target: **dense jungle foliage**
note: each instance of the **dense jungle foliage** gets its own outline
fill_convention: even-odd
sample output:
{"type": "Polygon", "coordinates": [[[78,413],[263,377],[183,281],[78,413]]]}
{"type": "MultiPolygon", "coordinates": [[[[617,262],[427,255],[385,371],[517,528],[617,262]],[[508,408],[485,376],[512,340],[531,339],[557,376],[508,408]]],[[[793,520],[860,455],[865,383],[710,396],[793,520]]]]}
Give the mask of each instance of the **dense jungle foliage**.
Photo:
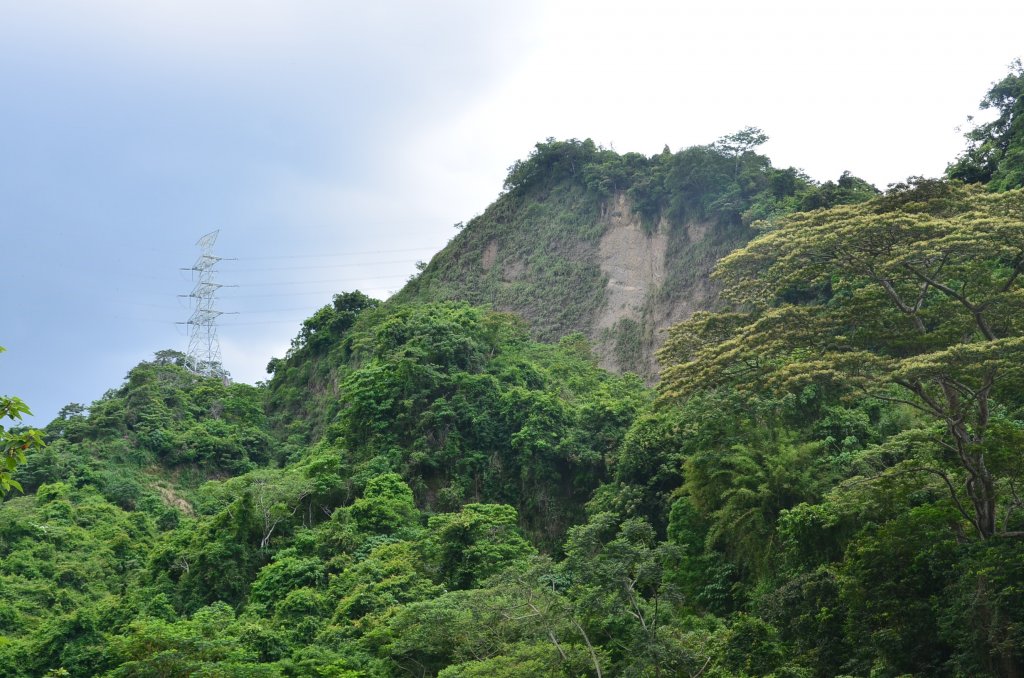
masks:
{"type": "MultiPolygon", "coordinates": [[[[1020,676],[1024,663],[1024,188],[1011,185],[1020,146],[1019,88],[1012,103],[991,92],[986,100],[1006,111],[1005,125],[968,133],[968,149],[943,180],[914,179],[879,196],[849,178],[830,187],[809,184],[781,198],[724,203],[717,192],[702,205],[657,204],[658,215],[695,210],[744,228],[760,203],[751,241],[722,260],[715,271],[731,305],[675,325],[661,353],[663,372],[659,387],[599,369],[586,338],[573,333],[539,344],[519,316],[454,301],[377,301],[357,292],[342,293],[304,323],[287,354],[268,363],[269,382],[251,386],[191,374],[176,351],[161,351],[91,405],[70,404],[40,433],[17,426],[26,405],[14,397],[0,400],[6,493],[0,511],[0,676],[443,676],[690,676],[696,678],[871,676],[1020,676]],[[977,159],[984,136],[1002,151],[988,175],[951,176],[977,159]]],[[[607,152],[576,142],[550,142],[511,170],[505,201],[538,189],[594,191],[564,183],[564,176],[600,170],[584,159],[607,152]]],[[[750,150],[759,133],[749,130],[731,139],[733,175],[760,158],[750,150]]],[[[993,93],[1023,83],[1017,66],[993,93]]],[[[615,191],[637,187],[628,171],[615,191]]]]}

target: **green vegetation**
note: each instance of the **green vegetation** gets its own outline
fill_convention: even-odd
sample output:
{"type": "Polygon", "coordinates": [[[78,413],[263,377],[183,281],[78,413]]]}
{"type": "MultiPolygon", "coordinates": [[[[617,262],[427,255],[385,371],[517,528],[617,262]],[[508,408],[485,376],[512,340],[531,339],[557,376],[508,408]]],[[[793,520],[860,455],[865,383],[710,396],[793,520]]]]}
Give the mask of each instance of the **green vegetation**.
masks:
{"type": "MultiPolygon", "coordinates": [[[[24,463],[27,459],[26,454],[44,446],[40,432],[34,429],[23,427],[14,427],[7,429],[0,423],[0,498],[12,489],[23,490],[21,484],[13,478],[13,472],[19,463],[24,463]]],[[[30,410],[20,398],[11,396],[0,396],[0,420],[7,419],[14,422],[20,421],[25,414],[30,414],[30,410]]],[[[4,348],[0,345],[0,353],[5,352],[4,348]]]]}
{"type": "Polygon", "coordinates": [[[1004,514],[1003,524],[1014,524],[1014,501],[1002,507],[998,496],[1006,491],[996,473],[1014,453],[989,437],[992,430],[1017,438],[1017,424],[993,408],[992,398],[1005,383],[1020,382],[1024,360],[1024,300],[1017,282],[1024,267],[1024,196],[1020,191],[992,194],[962,186],[923,181],[911,186],[898,186],[876,201],[823,213],[794,216],[721,262],[719,271],[734,302],[748,313],[700,314],[676,327],[661,356],[671,366],[664,371],[663,393],[671,398],[716,385],[795,391],[814,387],[837,395],[854,394],[907,405],[942,424],[946,434],[936,440],[945,452],[913,464],[915,471],[936,474],[949,485],[954,503],[977,536],[987,540],[997,534],[997,514],[1004,514]],[[940,460],[950,455],[964,477],[952,477],[940,460]],[[964,485],[964,496],[953,487],[964,485]]]}
{"type": "Polygon", "coordinates": [[[537,144],[531,156],[511,166],[502,196],[480,216],[472,220],[396,297],[405,302],[460,300],[516,313],[527,320],[533,338],[551,342],[571,332],[582,332],[594,341],[609,347],[602,351],[604,365],[653,377],[651,357],[657,342],[656,327],[666,317],[680,320],[694,302],[699,310],[717,306],[717,292],[704,289],[716,261],[754,236],[750,223],[799,210],[809,210],[863,201],[878,194],[871,185],[846,173],[837,182],[815,183],[796,169],[777,169],[754,149],[768,138],[759,129],[748,128],[711,144],[647,157],[636,153],[620,154],[597,146],[590,140],[547,141],[537,144]],[[610,227],[620,198],[647,234],[662,233],[667,241],[664,278],[649,290],[637,316],[608,336],[595,328],[598,317],[606,311],[607,278],[599,259],[599,243],[610,227]],[[695,240],[692,225],[704,235],[695,240]]]}
{"type": "Polygon", "coordinates": [[[1024,187],[1024,65],[1019,58],[1011,64],[1009,74],[1000,81],[993,84],[981,102],[980,107],[984,110],[992,109],[998,114],[995,120],[976,126],[965,134],[969,146],[960,157],[947,168],[947,177],[967,182],[987,184],[988,190],[999,191],[1024,187]]]}
{"type": "MultiPolygon", "coordinates": [[[[456,258],[436,259],[399,299],[382,304],[357,292],[343,293],[305,322],[285,357],[269,361],[270,382],[256,387],[192,375],[178,352],[164,351],[130,370],[123,384],[90,405],[70,404],[42,431],[46,446],[17,428],[2,435],[23,493],[8,493],[0,507],[0,667],[12,677],[57,676],[627,676],[780,677],[1020,676],[1024,666],[1024,188],[1007,188],[996,171],[988,184],[916,179],[881,194],[846,174],[836,184],[814,185],[753,153],[763,133],[750,128],[706,147],[651,158],[612,154],[585,142],[549,142],[511,170],[505,195],[455,240],[485,246],[502,205],[517,205],[504,225],[525,228],[520,216],[580,208],[579,216],[535,224],[544,237],[582,228],[582,242],[596,242],[603,199],[633,191],[655,230],[698,217],[750,240],[719,262],[714,276],[730,307],[698,313],[673,327],[661,354],[663,373],[658,390],[600,369],[585,336],[575,332],[538,344],[517,316],[452,300],[415,301],[458,271],[456,258]],[[653,168],[700,188],[659,193],[653,168]]],[[[625,362],[646,339],[644,324],[628,317],[606,330],[625,362]]],[[[481,284],[476,259],[465,259],[468,286],[481,284]]],[[[711,245],[679,255],[715,259],[711,245]]],[[[8,399],[5,413],[24,413],[21,402],[8,399]]]]}

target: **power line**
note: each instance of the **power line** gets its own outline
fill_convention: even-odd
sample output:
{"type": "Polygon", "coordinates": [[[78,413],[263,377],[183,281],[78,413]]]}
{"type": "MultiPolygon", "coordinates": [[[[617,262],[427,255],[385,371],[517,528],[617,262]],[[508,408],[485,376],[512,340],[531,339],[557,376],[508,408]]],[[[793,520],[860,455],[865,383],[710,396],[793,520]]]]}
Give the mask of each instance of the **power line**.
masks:
{"type": "Polygon", "coordinates": [[[337,289],[329,289],[327,290],[320,290],[305,292],[296,292],[268,294],[246,295],[232,295],[228,297],[222,297],[225,299],[245,299],[266,298],[289,297],[298,297],[321,296],[336,293],[337,289]]]}
{"type": "Polygon", "coordinates": [[[343,268],[362,267],[382,265],[388,265],[414,263],[418,260],[393,260],[391,261],[358,262],[343,264],[337,264],[310,266],[303,265],[299,266],[273,267],[247,268],[235,269],[235,272],[257,272],[272,271],[295,270],[328,269],[343,268]]]}
{"type": "Polygon", "coordinates": [[[259,311],[247,311],[245,315],[255,315],[277,313],[285,313],[298,312],[311,313],[316,311],[325,306],[331,306],[327,303],[319,306],[313,307],[307,306],[283,309],[275,309],[259,311]]]}
{"type": "MultiPolygon", "coordinates": [[[[363,280],[406,277],[412,273],[401,273],[384,276],[362,276],[354,278],[308,281],[295,281],[283,283],[268,283],[265,285],[292,284],[303,284],[307,282],[353,282],[363,280]]],[[[246,272],[256,272],[286,270],[303,270],[327,268],[345,268],[349,266],[328,266],[306,267],[299,266],[295,267],[265,268],[242,269],[246,272]]],[[[155,280],[165,282],[173,282],[175,278],[127,272],[121,276],[139,279],[155,280]]],[[[395,262],[367,262],[359,266],[373,266],[390,264],[395,262]]],[[[403,263],[414,263],[413,259],[403,263]]]]}
{"type": "Polygon", "coordinates": [[[291,320],[270,320],[268,321],[236,322],[234,323],[223,323],[221,327],[232,327],[254,325],[285,324],[301,325],[301,321],[291,320]]]}
{"type": "Polygon", "coordinates": [[[184,323],[189,331],[189,341],[186,356],[186,365],[193,373],[209,376],[223,376],[220,347],[217,337],[217,318],[225,313],[214,308],[216,293],[222,286],[214,281],[214,266],[223,259],[213,255],[213,246],[216,242],[219,229],[205,235],[196,242],[202,253],[190,270],[196,282],[192,292],[188,296],[192,301],[193,311],[189,320],[184,323]]]}
{"type": "Polygon", "coordinates": [[[436,246],[430,246],[428,247],[412,248],[404,249],[380,250],[357,252],[322,254],[277,255],[273,256],[249,257],[244,257],[238,259],[242,261],[288,259],[337,257],[346,256],[360,256],[374,254],[388,254],[437,250],[436,246]]]}
{"type": "Polygon", "coordinates": [[[302,281],[291,281],[267,283],[255,283],[243,285],[247,288],[252,287],[262,287],[271,286],[275,287],[289,285],[320,284],[361,282],[362,281],[407,278],[409,274],[391,274],[393,275],[373,276],[367,276],[355,278],[306,280],[302,281]]]}

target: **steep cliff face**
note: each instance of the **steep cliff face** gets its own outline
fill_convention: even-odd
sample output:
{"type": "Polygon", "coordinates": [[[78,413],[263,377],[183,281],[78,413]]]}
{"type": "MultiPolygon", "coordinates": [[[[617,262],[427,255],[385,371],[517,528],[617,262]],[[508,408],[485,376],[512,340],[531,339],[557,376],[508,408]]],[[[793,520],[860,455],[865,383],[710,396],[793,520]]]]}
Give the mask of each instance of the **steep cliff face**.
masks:
{"type": "Polygon", "coordinates": [[[603,303],[587,331],[603,366],[614,371],[633,371],[650,380],[657,376],[658,368],[654,355],[668,327],[692,315],[695,311],[713,308],[718,300],[718,290],[710,279],[711,270],[719,258],[745,240],[739,232],[712,246],[708,256],[700,256],[700,250],[710,233],[718,233],[719,229],[708,223],[692,223],[675,228],[662,218],[655,229],[645,228],[643,220],[632,211],[630,199],[619,193],[608,207],[603,218],[605,229],[598,247],[598,262],[606,281],[603,303]]]}
{"type": "Polygon", "coordinates": [[[520,314],[540,341],[554,341],[574,331],[589,336],[603,366],[614,371],[633,371],[653,382],[659,370],[654,356],[668,326],[719,304],[719,291],[709,276],[718,260],[754,236],[748,224],[790,212],[864,200],[878,194],[868,183],[844,173],[838,182],[818,184],[794,168],[778,169],[749,146],[735,143],[743,134],[723,138],[717,143],[649,156],[601,149],[588,139],[539,143],[530,157],[512,165],[500,198],[474,219],[396,297],[397,301],[462,300],[520,314]]]}
{"type": "Polygon", "coordinates": [[[536,338],[552,341],[573,332],[583,332],[591,341],[603,367],[616,372],[632,371],[653,382],[658,370],[654,354],[667,327],[717,303],[718,291],[708,277],[717,259],[747,240],[749,228],[728,229],[706,222],[673,226],[664,218],[652,227],[634,210],[631,199],[621,191],[595,206],[573,187],[560,187],[533,201],[504,196],[470,224],[432,260],[423,273],[396,296],[398,300],[431,300],[458,299],[515,313],[525,318],[536,338]]]}
{"type": "Polygon", "coordinates": [[[598,263],[606,279],[604,302],[592,325],[591,330],[599,334],[610,332],[623,321],[643,322],[645,307],[651,295],[662,287],[665,280],[668,235],[662,223],[653,233],[644,228],[640,218],[633,214],[629,202],[624,195],[619,194],[614,199],[603,220],[605,229],[598,246],[598,263]]]}

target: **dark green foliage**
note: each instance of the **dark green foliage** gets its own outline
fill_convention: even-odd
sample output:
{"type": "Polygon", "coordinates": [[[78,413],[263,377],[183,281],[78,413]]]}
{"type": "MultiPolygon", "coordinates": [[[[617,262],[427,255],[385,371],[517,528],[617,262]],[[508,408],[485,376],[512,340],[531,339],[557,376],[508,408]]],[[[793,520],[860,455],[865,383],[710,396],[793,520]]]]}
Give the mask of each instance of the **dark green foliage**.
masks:
{"type": "MultiPolygon", "coordinates": [[[[321,396],[328,394],[334,395],[345,367],[351,355],[351,346],[348,335],[361,313],[375,309],[381,303],[357,291],[335,294],[331,305],[325,306],[304,322],[299,334],[284,358],[272,358],[267,365],[267,371],[271,376],[266,410],[269,419],[279,436],[294,444],[304,444],[312,441],[323,432],[323,428],[337,412],[337,400],[323,397],[309,398],[310,394],[321,396]]],[[[278,459],[283,461],[287,455],[279,452],[278,459]]]]}
{"type": "Polygon", "coordinates": [[[522,195],[532,190],[548,189],[566,180],[582,180],[587,168],[603,156],[609,156],[608,152],[598,148],[591,139],[581,141],[574,139],[562,142],[549,137],[544,143],[538,143],[528,159],[518,161],[510,168],[504,183],[505,192],[522,195]]]}
{"type": "Polygon", "coordinates": [[[389,534],[415,523],[416,515],[412,492],[398,474],[390,473],[372,478],[365,487],[363,497],[355,501],[351,507],[351,515],[361,531],[380,534],[389,534]]]}
{"type": "Polygon", "coordinates": [[[616,363],[625,371],[637,373],[643,373],[644,367],[641,362],[644,354],[643,349],[648,340],[643,327],[636,321],[630,318],[622,318],[611,328],[614,355],[616,363]]]}
{"type": "Polygon", "coordinates": [[[995,543],[978,544],[962,554],[953,572],[955,579],[942,596],[942,604],[937,605],[936,613],[943,639],[956,649],[950,663],[953,673],[977,675],[1008,675],[1024,661],[1024,564],[1019,544],[1012,541],[1000,541],[995,543]]]}
{"type": "Polygon", "coordinates": [[[969,145],[962,155],[947,168],[947,177],[967,182],[987,184],[990,190],[1001,191],[1024,187],[1024,64],[1018,59],[1011,64],[1009,73],[1001,80],[993,84],[979,105],[982,110],[993,109],[998,114],[995,120],[976,126],[965,134],[969,145]]]}
{"type": "MultiPolygon", "coordinates": [[[[846,171],[834,182],[830,180],[813,188],[801,196],[799,204],[800,211],[808,211],[816,209],[826,209],[839,205],[860,203],[878,196],[880,192],[872,185],[846,171]]],[[[788,179],[780,182],[784,185],[788,184],[788,179]]]]}
{"type": "Polygon", "coordinates": [[[848,611],[846,633],[852,642],[855,660],[865,669],[872,665],[881,666],[894,676],[910,671],[939,675],[952,650],[940,635],[937,615],[940,606],[936,604],[951,581],[956,555],[955,543],[948,531],[951,515],[931,506],[919,508],[865,535],[850,547],[843,566],[841,598],[848,611]]]}
{"type": "Polygon", "coordinates": [[[635,378],[615,378],[595,368],[589,354],[579,350],[576,338],[553,347],[530,343],[520,323],[510,316],[450,303],[446,304],[392,307],[371,330],[353,335],[353,365],[337,390],[344,407],[327,431],[327,440],[338,447],[349,476],[356,478],[378,470],[398,472],[411,484],[420,505],[449,509],[467,500],[508,503],[518,508],[530,533],[551,547],[579,513],[583,498],[603,479],[605,459],[614,451],[637,410],[647,401],[644,389],[635,378]]]}
{"type": "MultiPolygon", "coordinates": [[[[130,371],[124,384],[90,405],[69,404],[44,431],[49,443],[16,468],[26,494],[0,502],[0,671],[6,676],[370,676],[701,676],[705,678],[873,676],[1019,676],[1024,670],[1024,519],[1021,502],[1024,394],[1019,360],[968,351],[986,331],[1011,348],[1021,341],[1017,282],[1024,258],[1015,239],[1024,208],[1017,194],[918,180],[855,208],[875,190],[851,175],[817,186],[794,170],[777,170],[755,150],[764,133],[751,127],[709,145],[648,157],[602,150],[589,141],[549,141],[511,169],[505,194],[394,300],[383,305],[357,292],[341,294],[304,323],[286,357],[270,361],[271,383],[257,388],[197,377],[182,369],[182,354],[165,350],[130,371]],[[634,376],[616,377],[599,369],[582,329],[602,300],[593,290],[604,281],[593,259],[613,204],[628,200],[650,235],[664,238],[674,266],[643,317],[606,325],[620,366],[645,366],[636,356],[652,341],[655,303],[676,303],[724,253],[750,238],[752,221],[780,246],[749,262],[761,239],[727,260],[737,291],[767,288],[730,313],[702,314],[674,329],[660,398],[634,376]],[[787,259],[784,275],[766,265],[794,243],[875,257],[882,248],[897,292],[925,295],[920,309],[879,311],[883,297],[863,284],[875,271],[829,271],[814,257],[787,259]],[[869,389],[865,369],[910,357],[901,374],[955,404],[985,402],[970,418],[943,420],[891,386],[869,389]],[[460,293],[543,315],[533,332],[558,343],[536,344],[519,318],[445,299],[460,293]],[[935,250],[886,239],[911,222],[925,231],[955,220],[957,239],[936,238],[935,250]],[[967,509],[987,477],[999,525],[980,531],[967,509]],[[923,260],[948,277],[947,290],[898,277],[923,260]],[[993,289],[974,311],[925,293],[973,295],[993,289]],[[967,371],[987,367],[1001,376],[980,391],[967,371]],[[837,325],[814,325],[807,312],[840,313],[837,325]],[[959,448],[986,463],[972,477],[959,448]],[[962,200],[990,205],[985,214],[960,210],[962,200]],[[924,338],[904,333],[919,310],[924,338]],[[865,350],[850,357],[840,349],[852,338],[865,350]],[[972,335],[970,320],[998,311],[972,335]]],[[[1008,177],[996,160],[989,187],[1008,177]]]]}
{"type": "Polygon", "coordinates": [[[793,575],[781,582],[778,588],[760,599],[757,605],[758,614],[777,629],[779,638],[790,645],[792,655],[798,658],[798,663],[813,668],[813,675],[827,677],[843,674],[843,665],[851,653],[850,641],[844,631],[844,621],[848,612],[840,598],[840,579],[835,570],[824,565],[815,570],[793,575]]]}
{"type": "Polygon", "coordinates": [[[458,514],[442,514],[431,518],[428,527],[434,536],[428,546],[429,552],[438,565],[438,578],[449,589],[467,589],[478,585],[489,577],[535,553],[533,547],[519,535],[517,524],[517,514],[511,507],[502,505],[471,504],[464,506],[458,514]]]}
{"type": "Polygon", "coordinates": [[[734,619],[725,636],[723,652],[723,663],[726,668],[741,675],[752,675],[757,676],[774,675],[784,661],[787,649],[778,639],[778,631],[773,626],[758,618],[747,614],[739,614],[734,619]]]}

